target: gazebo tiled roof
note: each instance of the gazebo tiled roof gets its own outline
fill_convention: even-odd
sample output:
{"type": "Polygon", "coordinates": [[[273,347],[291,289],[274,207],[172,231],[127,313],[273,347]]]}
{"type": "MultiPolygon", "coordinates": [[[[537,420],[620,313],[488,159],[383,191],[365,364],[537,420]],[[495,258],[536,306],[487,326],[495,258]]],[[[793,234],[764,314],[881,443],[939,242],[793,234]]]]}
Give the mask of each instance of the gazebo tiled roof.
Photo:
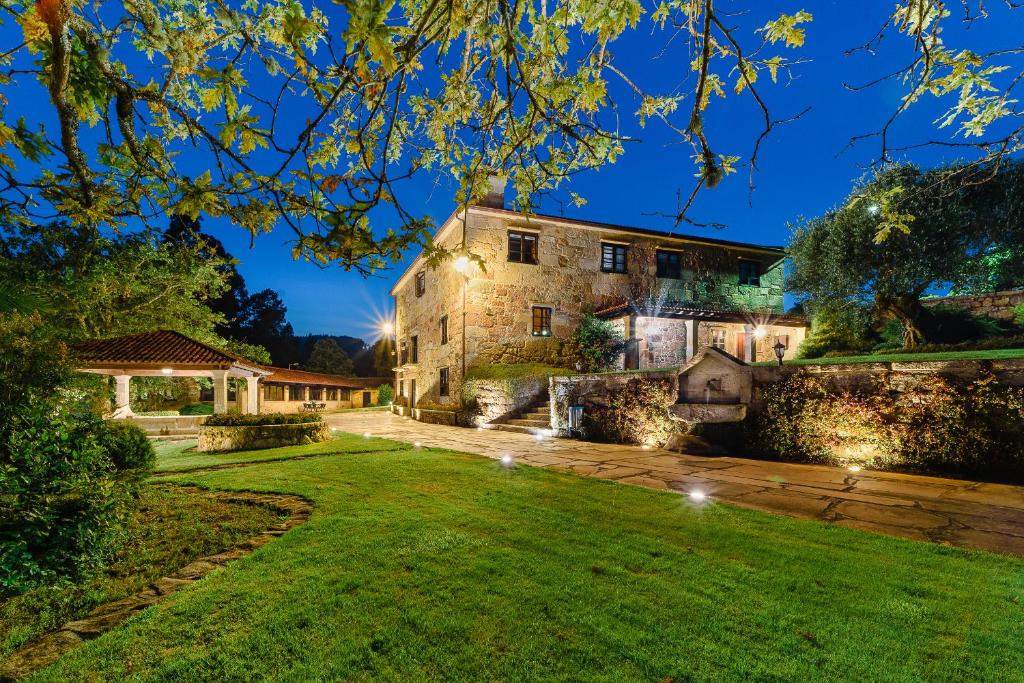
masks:
{"type": "Polygon", "coordinates": [[[175,331],[161,330],[102,340],[95,340],[73,345],[73,349],[79,360],[92,365],[107,363],[117,365],[175,365],[229,367],[236,363],[255,366],[241,357],[195,340],[175,331]]]}
{"type": "Polygon", "coordinates": [[[752,318],[766,318],[774,324],[808,327],[807,317],[801,315],[757,312],[747,312],[736,310],[725,310],[696,306],[685,303],[664,302],[666,303],[636,304],[624,303],[598,310],[594,315],[600,318],[613,318],[625,315],[638,315],[648,317],[673,318],[688,318],[728,322],[745,322],[752,318]]]}

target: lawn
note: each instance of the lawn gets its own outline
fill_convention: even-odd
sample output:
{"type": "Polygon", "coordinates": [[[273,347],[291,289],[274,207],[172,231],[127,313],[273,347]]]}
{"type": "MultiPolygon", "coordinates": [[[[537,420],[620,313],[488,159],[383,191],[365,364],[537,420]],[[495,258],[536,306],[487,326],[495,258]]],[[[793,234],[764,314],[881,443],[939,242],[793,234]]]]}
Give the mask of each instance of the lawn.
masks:
{"type": "Polygon", "coordinates": [[[1024,561],[892,538],[715,504],[696,507],[677,495],[526,467],[507,468],[481,457],[394,445],[391,450],[250,464],[240,468],[176,475],[175,480],[206,486],[296,493],[315,501],[310,521],[68,655],[35,677],[41,681],[98,680],[522,680],[653,681],[794,680],[1020,680],[1024,662],[1024,561]]]}
{"type": "Polygon", "coordinates": [[[0,603],[0,661],[16,648],[44,631],[53,630],[67,622],[85,615],[98,604],[126,597],[141,590],[154,580],[171,573],[199,557],[220,552],[277,524],[283,518],[276,511],[254,505],[219,501],[203,494],[189,493],[171,487],[145,485],[140,488],[138,502],[126,543],[106,571],[81,584],[66,583],[33,590],[0,603]]]}
{"type": "Polygon", "coordinates": [[[331,440],[315,444],[256,450],[219,453],[200,453],[195,450],[196,443],[195,439],[157,442],[155,446],[157,453],[157,472],[190,470],[221,465],[290,459],[295,457],[324,456],[365,452],[379,452],[407,448],[407,445],[392,441],[355,434],[337,433],[331,440]]]}
{"type": "MultiPolygon", "coordinates": [[[[785,361],[785,365],[803,365],[892,362],[954,361],[961,360],[983,360],[1024,359],[1024,348],[966,351],[953,351],[926,353],[889,353],[870,355],[801,359],[797,359],[785,361]]],[[[759,362],[754,365],[774,365],[778,363],[774,362],[759,362]]]]}

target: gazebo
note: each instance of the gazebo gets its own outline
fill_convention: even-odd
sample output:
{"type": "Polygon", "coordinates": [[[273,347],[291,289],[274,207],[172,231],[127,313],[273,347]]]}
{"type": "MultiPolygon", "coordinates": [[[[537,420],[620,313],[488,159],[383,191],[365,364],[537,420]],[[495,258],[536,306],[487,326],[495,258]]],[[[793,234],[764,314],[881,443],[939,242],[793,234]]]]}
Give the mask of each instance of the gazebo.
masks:
{"type": "Polygon", "coordinates": [[[96,340],[74,345],[73,349],[78,359],[80,371],[112,376],[116,379],[116,405],[112,418],[131,417],[129,381],[134,376],[187,377],[209,377],[213,380],[214,400],[214,413],[227,413],[228,378],[244,378],[247,383],[245,413],[258,414],[258,383],[260,378],[272,374],[271,370],[236,355],[197,341],[175,331],[162,330],[102,340],[96,340]]]}

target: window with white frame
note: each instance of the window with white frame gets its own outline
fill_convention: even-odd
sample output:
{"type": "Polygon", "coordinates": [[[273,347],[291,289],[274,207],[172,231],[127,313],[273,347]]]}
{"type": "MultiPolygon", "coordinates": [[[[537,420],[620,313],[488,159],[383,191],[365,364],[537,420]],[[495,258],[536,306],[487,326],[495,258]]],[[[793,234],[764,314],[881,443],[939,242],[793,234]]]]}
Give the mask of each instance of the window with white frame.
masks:
{"type": "Polygon", "coordinates": [[[726,330],[723,328],[713,328],[711,331],[711,347],[721,350],[725,350],[726,346],[726,330]]]}

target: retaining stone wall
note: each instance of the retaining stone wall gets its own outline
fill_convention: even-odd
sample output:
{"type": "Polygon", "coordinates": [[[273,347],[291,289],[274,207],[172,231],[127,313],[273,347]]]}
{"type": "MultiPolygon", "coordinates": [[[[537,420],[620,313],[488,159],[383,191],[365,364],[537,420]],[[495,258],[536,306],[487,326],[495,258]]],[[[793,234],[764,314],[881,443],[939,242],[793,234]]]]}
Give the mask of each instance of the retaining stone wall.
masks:
{"type": "Polygon", "coordinates": [[[320,442],[330,439],[330,429],[326,423],[317,423],[249,426],[204,426],[200,428],[197,448],[198,452],[210,452],[263,449],[320,442]]]}
{"type": "Polygon", "coordinates": [[[943,297],[925,299],[923,302],[926,306],[942,304],[965,309],[976,315],[984,316],[1001,321],[1013,321],[1015,314],[1015,307],[1024,303],[1024,290],[1008,290],[987,294],[943,297]]]}

